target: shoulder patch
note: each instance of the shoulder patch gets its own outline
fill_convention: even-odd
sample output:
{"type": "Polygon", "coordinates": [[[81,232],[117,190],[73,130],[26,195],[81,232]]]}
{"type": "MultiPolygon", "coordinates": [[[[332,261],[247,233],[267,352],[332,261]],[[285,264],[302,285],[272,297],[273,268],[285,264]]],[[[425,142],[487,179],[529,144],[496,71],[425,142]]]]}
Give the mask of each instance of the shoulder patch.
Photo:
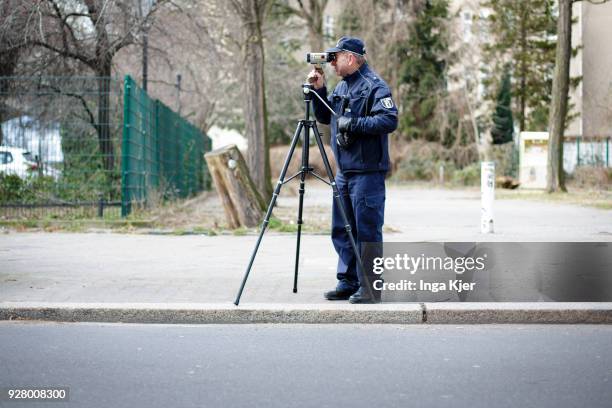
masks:
{"type": "Polygon", "coordinates": [[[385,108],[389,109],[393,108],[394,104],[391,97],[388,97],[381,99],[381,103],[385,108]]]}

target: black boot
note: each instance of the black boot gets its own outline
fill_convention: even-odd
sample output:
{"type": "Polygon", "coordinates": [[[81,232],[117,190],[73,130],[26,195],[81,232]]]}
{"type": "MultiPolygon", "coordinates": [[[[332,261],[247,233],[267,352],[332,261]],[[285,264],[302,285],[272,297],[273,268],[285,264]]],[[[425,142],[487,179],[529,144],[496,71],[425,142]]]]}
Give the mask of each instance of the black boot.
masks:
{"type": "Polygon", "coordinates": [[[324,293],[324,297],[328,300],[349,300],[350,296],[357,292],[359,288],[358,283],[346,280],[342,280],[337,285],[336,289],[324,293]]]}
{"type": "Polygon", "coordinates": [[[350,296],[357,292],[354,290],[339,290],[335,289],[331,291],[329,291],[324,293],[324,297],[328,300],[346,300],[350,298],[350,296]]]}
{"type": "Polygon", "coordinates": [[[358,291],[348,298],[351,304],[369,304],[380,303],[381,301],[380,295],[380,291],[373,290],[373,298],[364,290],[360,287],[358,291]]]}

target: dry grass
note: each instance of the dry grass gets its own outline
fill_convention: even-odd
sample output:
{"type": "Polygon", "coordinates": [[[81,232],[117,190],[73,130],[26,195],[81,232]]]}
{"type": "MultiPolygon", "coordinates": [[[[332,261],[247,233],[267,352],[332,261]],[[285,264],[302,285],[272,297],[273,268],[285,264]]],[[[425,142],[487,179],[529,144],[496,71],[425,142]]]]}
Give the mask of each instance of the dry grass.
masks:
{"type": "MultiPolygon", "coordinates": [[[[241,228],[237,230],[230,230],[227,224],[224,210],[216,191],[208,191],[189,199],[163,203],[160,202],[157,206],[135,211],[133,217],[137,219],[148,219],[156,230],[175,234],[196,233],[221,234],[232,234],[239,235],[256,233],[259,228],[241,228]]],[[[297,230],[298,183],[294,181],[284,186],[274,209],[270,229],[279,232],[293,232],[297,230]]],[[[303,217],[305,221],[302,230],[308,233],[328,233],[330,228],[330,206],[319,206],[305,203],[303,217]]]]}
{"type": "Polygon", "coordinates": [[[612,168],[588,166],[580,166],[570,175],[567,183],[570,188],[587,189],[602,191],[612,191],[612,168]]]}
{"type": "Polygon", "coordinates": [[[152,205],[147,209],[136,211],[134,215],[135,218],[147,218],[157,227],[163,229],[183,229],[187,230],[200,229],[227,229],[224,210],[218,197],[216,191],[206,191],[190,199],[172,201],[164,203],[160,202],[155,205],[152,205]]]}

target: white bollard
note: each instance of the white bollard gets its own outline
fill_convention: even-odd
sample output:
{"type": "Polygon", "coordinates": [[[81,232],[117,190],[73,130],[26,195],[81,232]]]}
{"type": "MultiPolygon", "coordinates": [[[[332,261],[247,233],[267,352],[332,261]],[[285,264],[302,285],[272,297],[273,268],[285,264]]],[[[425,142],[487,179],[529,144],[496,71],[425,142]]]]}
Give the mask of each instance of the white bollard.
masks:
{"type": "Polygon", "coordinates": [[[490,233],[494,233],[494,224],[493,207],[495,188],[495,162],[481,162],[481,233],[485,234],[490,233]]]}

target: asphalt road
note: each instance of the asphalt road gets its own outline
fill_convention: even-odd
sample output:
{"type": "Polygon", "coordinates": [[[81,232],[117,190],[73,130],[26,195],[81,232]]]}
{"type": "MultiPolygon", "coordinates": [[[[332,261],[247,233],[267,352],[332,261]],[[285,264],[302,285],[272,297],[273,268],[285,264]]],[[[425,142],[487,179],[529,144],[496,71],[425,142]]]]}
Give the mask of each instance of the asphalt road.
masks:
{"type": "Polygon", "coordinates": [[[612,325],[472,325],[468,326],[292,325],[147,325],[21,322],[0,322],[0,386],[70,386],[70,401],[66,403],[22,403],[0,401],[2,407],[331,407],[522,407],[609,407],[612,400],[612,325]]]}

